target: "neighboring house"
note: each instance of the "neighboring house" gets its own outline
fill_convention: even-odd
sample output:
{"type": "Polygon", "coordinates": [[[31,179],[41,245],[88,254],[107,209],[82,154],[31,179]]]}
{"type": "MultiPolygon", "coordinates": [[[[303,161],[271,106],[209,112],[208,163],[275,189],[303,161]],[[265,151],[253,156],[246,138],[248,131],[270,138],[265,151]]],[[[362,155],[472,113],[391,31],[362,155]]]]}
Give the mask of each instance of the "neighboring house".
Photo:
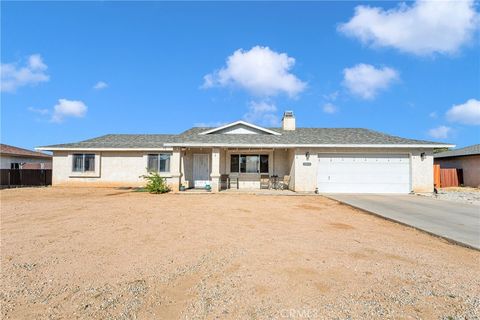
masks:
{"type": "Polygon", "coordinates": [[[366,129],[348,128],[296,128],[293,112],[285,112],[281,128],[265,128],[241,121],[214,128],[201,128],[195,127],[176,135],[154,134],[111,134],[76,143],[54,145],[36,148],[53,152],[53,185],[71,184],[122,185],[141,185],[145,182],[140,176],[146,174],[148,170],[158,171],[175,191],[181,185],[191,188],[203,188],[209,184],[214,192],[228,186],[225,182],[230,180],[230,188],[260,188],[263,178],[276,176],[292,190],[302,192],[386,193],[433,192],[433,148],[453,147],[449,144],[401,138],[366,129]]]}
{"type": "Polygon", "coordinates": [[[52,156],[44,153],[29,150],[8,145],[4,144],[0,144],[0,169],[52,169],[52,156]]]}
{"type": "Polygon", "coordinates": [[[474,145],[459,149],[442,152],[434,154],[434,163],[440,165],[440,168],[453,168],[462,169],[463,173],[463,183],[465,186],[476,187],[480,187],[480,144],[474,145]]]}

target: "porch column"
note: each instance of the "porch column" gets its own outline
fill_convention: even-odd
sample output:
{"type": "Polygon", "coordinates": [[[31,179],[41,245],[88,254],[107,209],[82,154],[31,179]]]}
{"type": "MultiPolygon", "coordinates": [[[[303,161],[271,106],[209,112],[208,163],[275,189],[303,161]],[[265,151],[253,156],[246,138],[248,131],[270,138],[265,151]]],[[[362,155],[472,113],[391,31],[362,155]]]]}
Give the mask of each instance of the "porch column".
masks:
{"type": "Polygon", "coordinates": [[[171,179],[170,185],[171,189],[175,192],[179,191],[180,182],[181,174],[180,168],[181,156],[181,148],[174,148],[172,154],[170,165],[170,170],[172,178],[171,179]]]}
{"type": "Polygon", "coordinates": [[[212,192],[216,192],[220,191],[220,149],[218,148],[212,148],[212,154],[211,175],[211,184],[212,192]]]}

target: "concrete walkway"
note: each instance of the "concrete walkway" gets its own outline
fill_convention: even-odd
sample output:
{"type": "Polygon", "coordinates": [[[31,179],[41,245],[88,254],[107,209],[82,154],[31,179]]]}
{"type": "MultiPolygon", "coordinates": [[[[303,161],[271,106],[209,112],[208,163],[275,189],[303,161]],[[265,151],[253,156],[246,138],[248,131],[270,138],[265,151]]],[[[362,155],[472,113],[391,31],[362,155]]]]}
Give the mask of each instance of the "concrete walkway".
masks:
{"type": "Polygon", "coordinates": [[[364,195],[342,194],[323,194],[327,197],[391,220],[399,222],[473,248],[480,249],[480,207],[475,205],[436,199],[413,195],[364,195]]]}

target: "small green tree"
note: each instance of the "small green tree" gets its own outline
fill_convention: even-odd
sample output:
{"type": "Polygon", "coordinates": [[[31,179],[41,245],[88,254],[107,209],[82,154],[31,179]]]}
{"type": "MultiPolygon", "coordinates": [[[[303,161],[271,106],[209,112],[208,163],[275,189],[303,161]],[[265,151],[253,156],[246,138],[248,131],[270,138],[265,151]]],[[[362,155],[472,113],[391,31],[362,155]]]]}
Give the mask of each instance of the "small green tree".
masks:
{"type": "Polygon", "coordinates": [[[151,171],[146,175],[140,176],[143,178],[147,181],[145,188],[148,192],[152,193],[159,194],[165,193],[170,191],[170,189],[168,186],[164,177],[162,177],[156,172],[151,171]]]}

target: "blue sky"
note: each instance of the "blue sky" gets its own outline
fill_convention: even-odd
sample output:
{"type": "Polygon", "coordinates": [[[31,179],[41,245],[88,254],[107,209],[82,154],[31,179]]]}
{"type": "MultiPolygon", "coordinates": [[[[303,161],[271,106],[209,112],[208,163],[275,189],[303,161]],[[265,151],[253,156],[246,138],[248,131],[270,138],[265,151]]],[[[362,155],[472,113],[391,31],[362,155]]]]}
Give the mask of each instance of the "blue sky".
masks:
{"type": "Polygon", "coordinates": [[[464,146],[480,142],[480,102],[478,5],[467,1],[462,3],[442,2],[442,8],[432,8],[432,2],[410,2],[402,6],[393,2],[336,2],[272,3],[198,2],[194,3],[130,2],[2,2],[1,19],[1,59],[2,67],[1,126],[2,142],[26,148],[82,140],[109,133],[178,133],[194,125],[214,125],[244,119],[266,126],[277,125],[284,110],[294,110],[299,127],[365,127],[404,137],[449,142],[464,146]]]}

